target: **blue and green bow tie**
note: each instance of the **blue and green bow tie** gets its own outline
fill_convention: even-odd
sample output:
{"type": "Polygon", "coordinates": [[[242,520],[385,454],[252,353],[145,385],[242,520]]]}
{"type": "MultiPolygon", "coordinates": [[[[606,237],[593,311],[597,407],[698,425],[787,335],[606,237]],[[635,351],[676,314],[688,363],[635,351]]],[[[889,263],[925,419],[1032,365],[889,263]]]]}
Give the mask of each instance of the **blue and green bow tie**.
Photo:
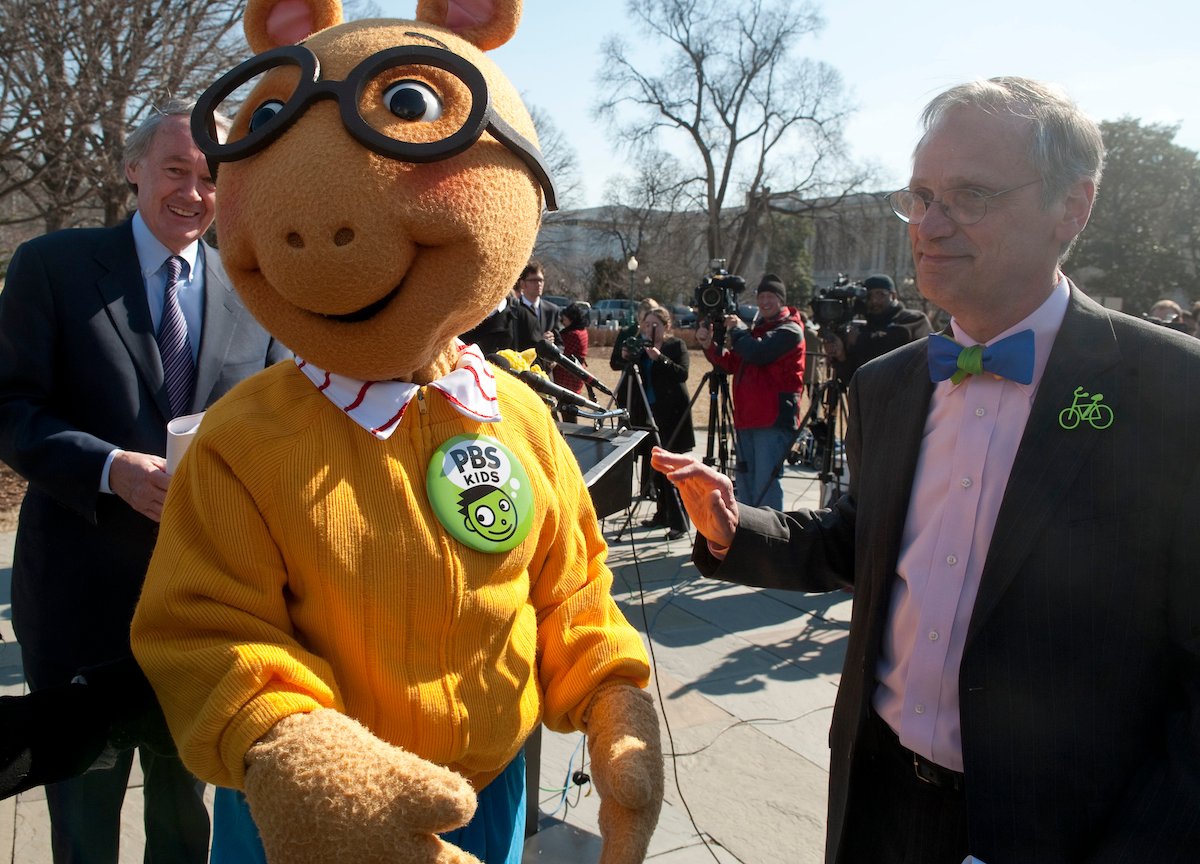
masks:
{"type": "Polygon", "coordinates": [[[936,382],[950,378],[955,385],[970,375],[978,375],[985,372],[1023,384],[1032,383],[1035,356],[1034,349],[1034,333],[1030,328],[1004,338],[989,346],[978,345],[964,346],[941,334],[929,334],[927,352],[931,379],[936,382]]]}

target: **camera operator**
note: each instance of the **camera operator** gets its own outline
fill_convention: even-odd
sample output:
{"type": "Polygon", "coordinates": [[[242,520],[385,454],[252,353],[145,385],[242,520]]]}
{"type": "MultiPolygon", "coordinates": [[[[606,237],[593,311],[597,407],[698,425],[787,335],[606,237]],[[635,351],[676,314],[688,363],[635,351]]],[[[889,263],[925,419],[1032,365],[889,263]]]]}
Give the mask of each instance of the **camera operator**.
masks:
{"type": "Polygon", "coordinates": [[[876,274],[865,279],[862,284],[866,291],[864,320],[851,322],[844,331],[831,330],[822,332],[822,341],[825,352],[833,362],[833,369],[839,380],[845,385],[861,365],[894,349],[928,335],[931,329],[930,322],[924,313],[903,307],[897,298],[895,286],[891,276],[876,274]]]}
{"type": "Polygon", "coordinates": [[[737,461],[735,481],[737,500],[745,504],[782,507],[782,490],[777,473],[794,439],[799,420],[805,361],[805,344],[802,318],[797,310],[786,305],[786,287],[775,274],[765,274],[757,288],[756,300],[759,311],[750,329],[735,315],[726,315],[723,324],[729,336],[729,348],[714,340],[711,320],[702,321],[696,332],[697,340],[714,366],[734,374],[732,390],[734,424],[737,434],[737,461]]]}
{"type": "MultiPolygon", "coordinates": [[[[620,368],[637,365],[646,397],[644,404],[638,392],[627,398],[628,387],[619,388],[616,396],[618,404],[628,409],[632,426],[648,426],[647,407],[659,432],[661,448],[678,453],[689,453],[695,442],[686,386],[689,370],[688,350],[682,340],[672,335],[670,310],[647,298],[639,308],[639,323],[615,346],[612,363],[615,367],[619,356],[621,363],[620,368]]],[[[661,473],[653,472],[656,496],[656,514],[642,523],[646,527],[667,528],[669,539],[678,539],[686,533],[687,522],[677,494],[671,485],[661,473]]]]}
{"type": "Polygon", "coordinates": [[[1148,313],[1144,313],[1142,317],[1149,322],[1185,333],[1192,334],[1193,330],[1192,322],[1187,321],[1187,314],[1177,302],[1168,298],[1164,298],[1155,302],[1148,313]]]}

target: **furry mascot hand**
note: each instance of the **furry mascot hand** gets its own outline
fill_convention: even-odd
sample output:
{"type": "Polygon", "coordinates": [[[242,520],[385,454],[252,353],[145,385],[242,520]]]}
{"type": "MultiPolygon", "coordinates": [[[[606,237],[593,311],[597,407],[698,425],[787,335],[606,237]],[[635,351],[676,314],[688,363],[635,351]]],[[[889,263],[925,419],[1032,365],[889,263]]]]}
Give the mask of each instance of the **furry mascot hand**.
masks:
{"type": "Polygon", "coordinates": [[[585,720],[593,776],[601,798],[599,824],[603,841],[600,864],[640,864],[644,859],[661,810],[664,787],[663,766],[658,719],[651,695],[633,686],[617,685],[599,690],[591,700],[585,720]]]}
{"type": "Polygon", "coordinates": [[[307,714],[295,714],[280,721],[248,751],[245,792],[270,864],[327,864],[334,861],[350,864],[390,864],[397,861],[425,864],[479,864],[479,860],[433,835],[467,824],[476,809],[475,793],[463,777],[380,740],[352,718],[333,710],[323,709],[307,714]]]}

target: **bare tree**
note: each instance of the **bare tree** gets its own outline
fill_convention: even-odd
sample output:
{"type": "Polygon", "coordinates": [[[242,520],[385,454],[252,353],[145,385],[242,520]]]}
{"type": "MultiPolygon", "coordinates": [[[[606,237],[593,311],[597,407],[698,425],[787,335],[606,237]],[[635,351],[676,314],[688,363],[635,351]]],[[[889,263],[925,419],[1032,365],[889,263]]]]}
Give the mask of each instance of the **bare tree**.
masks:
{"type": "Polygon", "coordinates": [[[863,185],[868,175],[848,167],[843,151],[842,125],[849,109],[842,95],[841,77],[832,67],[795,55],[800,41],[817,33],[823,21],[811,3],[788,0],[748,0],[735,4],[711,0],[632,0],[626,6],[638,29],[652,40],[663,67],[657,75],[638,68],[627,45],[617,36],[606,41],[599,83],[608,96],[597,109],[633,150],[664,146],[664,136],[689,153],[687,189],[692,206],[705,213],[707,254],[711,258],[724,257],[735,272],[752,257],[762,221],[777,200],[836,196],[863,185]]]}
{"type": "Polygon", "coordinates": [[[608,216],[604,232],[615,241],[622,263],[635,256],[640,262],[636,277],[643,287],[634,293],[657,295],[658,299],[669,301],[690,289],[704,271],[704,250],[697,248],[696,220],[687,214],[688,181],[677,159],[661,151],[646,150],[639,156],[634,173],[616,180],[607,196],[608,216]]]}
{"type": "MultiPolygon", "coordinates": [[[[225,71],[250,56],[240,26],[246,0],[6,0],[0,7],[0,154],[0,226],[25,224],[16,236],[36,227],[46,231],[82,224],[113,224],[125,217],[131,198],[120,163],[126,137],[156,105],[173,98],[193,99],[225,71]]],[[[345,10],[346,18],[372,17],[380,13],[373,0],[348,0],[345,10]]],[[[6,234],[0,260],[8,258],[10,235],[6,234]]]]}
{"type": "Polygon", "coordinates": [[[564,208],[571,205],[581,194],[581,181],[577,154],[550,116],[536,106],[529,105],[530,115],[538,134],[539,148],[554,184],[559,207],[564,208]]]}
{"type": "Polygon", "coordinates": [[[248,53],[236,27],[241,21],[241,0],[9,0],[0,9],[0,51],[7,61],[0,82],[0,198],[19,195],[22,204],[11,218],[41,222],[46,231],[87,221],[112,224],[124,217],[129,195],[119,162],[126,135],[154,105],[175,96],[192,98],[231,64],[248,53]]]}

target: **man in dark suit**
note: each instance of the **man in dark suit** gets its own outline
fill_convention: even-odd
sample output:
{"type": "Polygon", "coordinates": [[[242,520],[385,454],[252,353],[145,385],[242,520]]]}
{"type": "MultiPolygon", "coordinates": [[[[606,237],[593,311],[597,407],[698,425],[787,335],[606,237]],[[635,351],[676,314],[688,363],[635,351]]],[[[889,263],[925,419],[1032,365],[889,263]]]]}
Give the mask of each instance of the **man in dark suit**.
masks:
{"type": "Polygon", "coordinates": [[[685,458],[656,452],[655,462],[676,483],[701,534],[694,557],[706,574],[751,585],[817,591],[853,586],[853,618],[832,725],[827,862],[960,864],[969,853],[987,864],[1041,864],[1196,861],[1200,851],[1200,553],[1193,537],[1200,498],[1200,342],[1100,307],[1069,282],[1057,267],[1088,219],[1101,171],[1103,148],[1098,128],[1054,87],[1007,77],[955,87],[929,104],[909,187],[888,197],[898,216],[908,222],[920,292],[953,315],[949,333],[914,342],[863,366],[851,384],[847,445],[850,491],[827,510],[786,513],[738,507],[724,477],[685,458]]]}
{"type": "Polygon", "coordinates": [[[515,324],[515,349],[523,352],[542,340],[558,345],[560,341],[561,323],[559,319],[562,310],[556,305],[542,298],[545,284],[544,270],[540,262],[534,260],[527,264],[517,282],[517,288],[520,293],[520,300],[513,309],[515,324]]]}
{"type": "MultiPolygon", "coordinates": [[[[166,423],[174,416],[201,410],[241,380],[288,355],[247,313],[226,277],[217,252],[200,240],[214,218],[214,181],[189,132],[190,105],[174,104],[154,114],[128,140],[124,170],[137,195],[138,212],[116,228],[61,230],[26,243],[14,254],[0,298],[0,457],[30,481],[18,526],[13,567],[13,613],[27,681],[33,691],[68,684],[81,669],[130,657],[128,630],[152,549],[170,475],[165,470],[166,423]]],[[[160,752],[140,747],[145,796],[147,861],[206,862],[209,829],[202,784],[184,770],[156,711],[143,722],[160,752]]],[[[116,862],[121,805],[132,761],[131,748],[114,756],[112,765],[47,787],[55,862],[116,862]]],[[[79,724],[104,722],[96,717],[78,717],[79,724]]]]}

